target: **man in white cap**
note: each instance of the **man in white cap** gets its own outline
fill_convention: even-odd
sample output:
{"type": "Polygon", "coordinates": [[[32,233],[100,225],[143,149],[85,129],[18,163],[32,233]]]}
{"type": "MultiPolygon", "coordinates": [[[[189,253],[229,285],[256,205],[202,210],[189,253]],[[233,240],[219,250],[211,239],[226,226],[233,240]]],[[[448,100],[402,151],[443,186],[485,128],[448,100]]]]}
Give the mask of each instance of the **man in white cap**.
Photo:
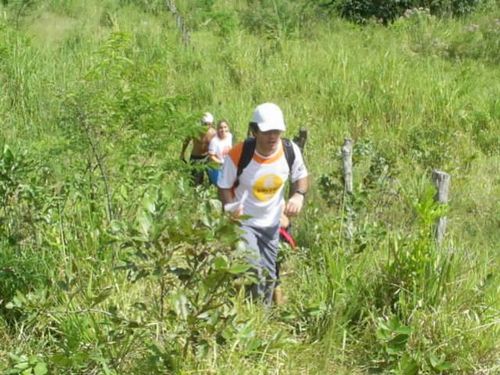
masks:
{"type": "Polygon", "coordinates": [[[192,177],[194,185],[201,185],[203,182],[205,171],[205,167],[208,160],[208,145],[217,132],[213,126],[214,122],[214,116],[210,113],[206,112],[201,119],[201,125],[203,126],[198,137],[187,138],[183,143],[180,155],[181,160],[185,161],[185,151],[192,140],[193,144],[190,157],[190,161],[193,165],[192,177]]]}
{"type": "Polygon", "coordinates": [[[242,236],[249,251],[248,260],[252,265],[258,280],[249,290],[254,298],[262,298],[266,305],[270,305],[276,280],[276,260],[278,252],[280,219],[282,212],[290,217],[298,214],[302,209],[308,186],[308,174],[299,147],[292,142],[294,159],[290,169],[281,135],[285,128],[283,113],[277,105],[272,103],[265,103],[256,107],[249,126],[255,138],[251,159],[242,171],[240,161],[244,152],[245,143],[241,143],[232,148],[225,160],[218,181],[219,194],[225,209],[236,219],[243,215],[250,217],[241,221],[241,226],[244,232],[242,236]],[[285,202],[285,184],[290,176],[292,184],[290,198],[285,202]]]}

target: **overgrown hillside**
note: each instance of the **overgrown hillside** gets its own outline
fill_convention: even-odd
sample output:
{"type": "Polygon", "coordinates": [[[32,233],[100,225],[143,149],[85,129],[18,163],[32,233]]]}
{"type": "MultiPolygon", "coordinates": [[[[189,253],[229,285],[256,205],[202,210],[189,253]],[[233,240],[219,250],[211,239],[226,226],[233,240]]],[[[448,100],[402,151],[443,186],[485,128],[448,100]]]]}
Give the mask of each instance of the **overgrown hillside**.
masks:
{"type": "Polygon", "coordinates": [[[383,20],[374,13],[353,17],[343,9],[374,11],[374,1],[200,0],[2,1],[0,11],[0,372],[8,374],[353,374],[376,373],[415,374],[499,374],[499,359],[500,129],[500,10],[495,1],[392,2],[391,16],[383,20]],[[277,103],[284,111],[288,138],[307,128],[309,137],[304,151],[312,183],[303,215],[292,223],[299,249],[282,248],[286,304],[268,310],[245,300],[241,292],[248,266],[238,255],[238,228],[222,214],[214,186],[190,187],[188,166],[178,159],[183,139],[197,133],[199,116],[206,110],[228,120],[235,138],[243,140],[254,105],[268,101],[277,103]],[[341,147],[346,137],[353,140],[354,193],[344,192],[341,147]],[[438,169],[452,175],[449,204],[436,204],[431,172],[438,169]],[[437,218],[448,217],[445,239],[438,245],[433,235],[437,218]]]}

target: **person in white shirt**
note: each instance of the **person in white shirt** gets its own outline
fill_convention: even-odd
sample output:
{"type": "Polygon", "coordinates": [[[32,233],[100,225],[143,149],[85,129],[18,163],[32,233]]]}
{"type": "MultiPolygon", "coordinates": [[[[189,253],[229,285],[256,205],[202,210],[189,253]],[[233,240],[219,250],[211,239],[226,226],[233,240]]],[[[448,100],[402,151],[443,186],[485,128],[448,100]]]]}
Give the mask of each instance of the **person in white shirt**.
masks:
{"type": "Polygon", "coordinates": [[[208,150],[209,162],[213,164],[208,168],[208,174],[210,182],[215,185],[217,184],[218,175],[223,163],[225,157],[228,153],[232,146],[232,134],[230,133],[229,124],[227,120],[219,120],[217,127],[217,133],[211,140],[209,144],[208,150]]]}
{"type": "Polygon", "coordinates": [[[226,211],[230,211],[231,216],[236,219],[243,215],[249,217],[241,221],[242,236],[249,251],[248,261],[251,263],[258,280],[249,290],[254,298],[261,298],[266,305],[270,305],[276,280],[276,260],[278,252],[280,219],[282,212],[289,217],[295,216],[301,211],[308,186],[308,173],[299,147],[292,142],[293,151],[295,156],[291,171],[288,165],[281,136],[285,129],[283,113],[277,105],[272,103],[265,103],[256,107],[251,119],[250,127],[255,139],[255,149],[248,165],[238,174],[238,166],[243,150],[243,143],[238,144],[229,151],[218,179],[219,195],[226,211]],[[292,184],[290,198],[285,202],[285,184],[290,176],[292,184]]]}

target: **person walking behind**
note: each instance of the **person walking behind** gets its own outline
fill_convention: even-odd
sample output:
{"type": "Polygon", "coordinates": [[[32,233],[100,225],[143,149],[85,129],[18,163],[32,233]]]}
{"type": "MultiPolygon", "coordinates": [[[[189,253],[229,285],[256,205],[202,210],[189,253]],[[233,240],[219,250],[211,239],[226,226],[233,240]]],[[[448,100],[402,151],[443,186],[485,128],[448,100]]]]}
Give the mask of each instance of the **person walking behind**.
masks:
{"type": "Polygon", "coordinates": [[[214,121],[214,116],[210,113],[206,112],[201,119],[202,128],[198,137],[190,137],[185,140],[182,146],[180,157],[181,160],[185,161],[185,153],[187,148],[192,141],[193,144],[190,157],[190,162],[193,168],[192,173],[192,179],[195,186],[200,185],[203,183],[206,166],[208,159],[208,146],[213,137],[216,135],[216,131],[213,127],[214,121]]]}
{"type": "Polygon", "coordinates": [[[224,161],[223,167],[218,179],[219,194],[225,210],[229,212],[234,219],[238,219],[241,215],[249,215],[241,221],[242,235],[248,251],[248,259],[257,278],[257,282],[249,288],[252,297],[262,299],[265,305],[270,306],[277,277],[276,270],[276,260],[278,252],[280,219],[282,212],[289,217],[297,215],[302,209],[308,186],[308,174],[299,146],[280,137],[286,128],[282,111],[275,103],[265,103],[257,106],[253,113],[250,124],[254,137],[233,147],[224,161]],[[249,144],[253,144],[252,158],[242,171],[240,159],[244,156],[249,144]],[[290,198],[285,202],[285,184],[290,176],[292,184],[290,198]],[[294,155],[291,169],[288,164],[290,147],[294,155]]]}
{"type": "Polygon", "coordinates": [[[217,133],[212,139],[209,144],[208,150],[209,162],[211,163],[215,163],[217,167],[209,166],[208,171],[209,180],[213,185],[217,184],[218,175],[222,166],[224,158],[228,153],[232,146],[232,140],[233,138],[229,128],[229,124],[226,120],[222,120],[218,122],[217,129],[217,133]]]}

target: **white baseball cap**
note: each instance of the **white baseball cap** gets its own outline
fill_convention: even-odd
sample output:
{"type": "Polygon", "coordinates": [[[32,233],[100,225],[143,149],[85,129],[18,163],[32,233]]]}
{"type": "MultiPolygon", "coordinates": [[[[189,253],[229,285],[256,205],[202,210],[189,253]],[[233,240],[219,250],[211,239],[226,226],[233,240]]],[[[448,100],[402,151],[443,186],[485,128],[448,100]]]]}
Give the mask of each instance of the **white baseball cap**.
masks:
{"type": "Polygon", "coordinates": [[[254,111],[252,117],[251,122],[256,123],[258,127],[261,132],[266,132],[271,130],[275,130],[284,131],[286,130],[283,114],[280,108],[276,104],[272,103],[264,103],[257,106],[254,111]]]}
{"type": "Polygon", "coordinates": [[[208,112],[205,112],[201,120],[202,124],[213,124],[214,120],[214,118],[212,114],[208,112]]]}

